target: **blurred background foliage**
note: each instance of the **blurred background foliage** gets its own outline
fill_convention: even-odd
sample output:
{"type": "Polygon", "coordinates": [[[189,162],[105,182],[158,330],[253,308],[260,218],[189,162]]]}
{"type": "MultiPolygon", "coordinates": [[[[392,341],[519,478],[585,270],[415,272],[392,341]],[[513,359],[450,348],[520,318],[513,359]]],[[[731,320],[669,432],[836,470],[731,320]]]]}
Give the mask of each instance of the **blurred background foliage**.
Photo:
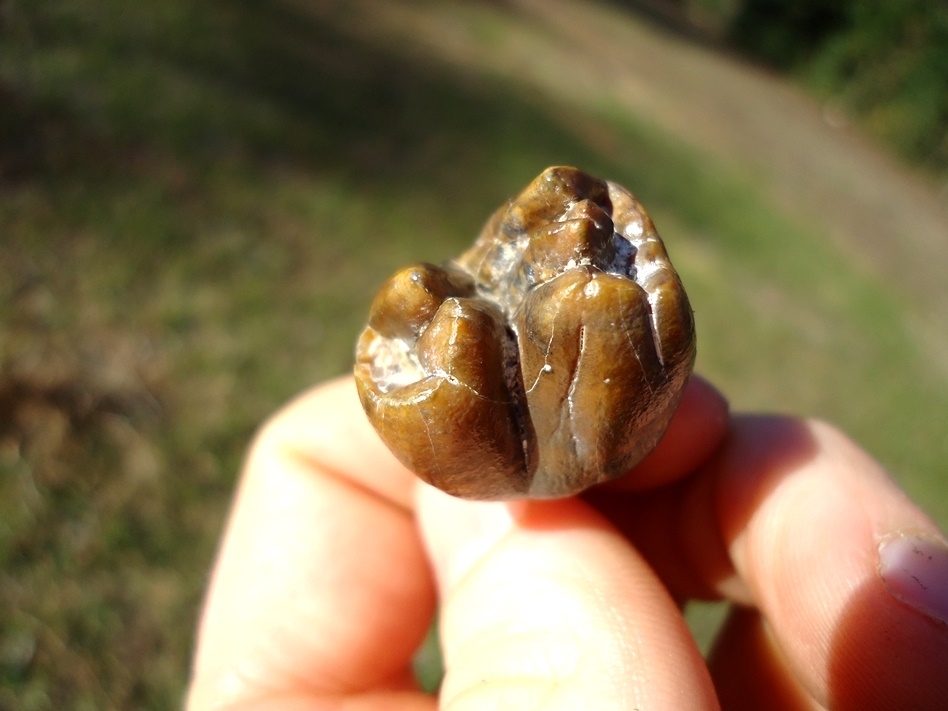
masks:
{"type": "MultiPolygon", "coordinates": [[[[737,408],[774,409],[831,418],[864,442],[944,526],[948,519],[943,463],[948,460],[945,304],[936,291],[944,281],[944,210],[931,179],[945,169],[945,15],[942,3],[838,3],[833,14],[791,2],[597,3],[245,0],[126,2],[119,0],[7,0],[0,4],[0,709],[161,709],[179,706],[203,587],[243,452],[258,423],[296,391],[350,369],[353,344],[377,285],[409,260],[445,260],[469,243],[490,211],[549,164],[568,163],[629,185],[649,208],[690,291],[699,328],[699,370],[721,385],[737,408]],[[837,196],[869,175],[886,211],[901,220],[934,203],[935,228],[902,235],[886,222],[850,234],[828,219],[839,201],[816,210],[787,184],[837,196]],[[825,126],[821,107],[733,60],[728,46],[748,51],[819,92],[930,171],[915,177],[854,133],[825,126]],[[828,161],[843,164],[855,153],[877,169],[845,175],[763,168],[789,142],[792,161],[802,160],[802,144],[829,142],[828,161]],[[659,74],[679,67],[695,75],[702,91],[664,114],[647,89],[670,101],[675,83],[659,74]],[[718,137],[747,134],[751,125],[779,142],[754,149],[760,160],[722,150],[718,137]],[[785,101],[800,107],[799,136],[753,118],[785,101]],[[725,106],[738,120],[687,112],[705,99],[725,106]],[[642,70],[628,53],[645,46],[651,68],[642,70]],[[741,89],[748,75],[762,94],[741,89]]],[[[706,643],[707,617],[693,620],[706,643]]]]}
{"type": "Polygon", "coordinates": [[[943,175],[948,169],[948,21],[948,3],[923,0],[884,2],[877,0],[840,0],[834,3],[817,0],[686,0],[686,13],[697,24],[706,28],[711,36],[799,80],[854,119],[870,133],[898,151],[905,158],[943,175]]]}

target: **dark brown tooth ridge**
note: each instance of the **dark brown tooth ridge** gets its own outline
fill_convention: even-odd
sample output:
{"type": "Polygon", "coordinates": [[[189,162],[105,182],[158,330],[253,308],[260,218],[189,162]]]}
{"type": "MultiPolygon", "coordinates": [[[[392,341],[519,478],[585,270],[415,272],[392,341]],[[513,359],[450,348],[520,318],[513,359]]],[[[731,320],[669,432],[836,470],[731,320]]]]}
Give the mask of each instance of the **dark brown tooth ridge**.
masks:
{"type": "Polygon", "coordinates": [[[647,212],[627,189],[570,167],[551,167],[493,214],[471,248],[447,265],[416,264],[399,271],[379,290],[356,348],[355,377],[360,399],[372,425],[398,459],[425,481],[457,497],[487,500],[565,497],[629,472],[658,444],[676,410],[695,360],[695,329],[688,297],[647,212]]]}

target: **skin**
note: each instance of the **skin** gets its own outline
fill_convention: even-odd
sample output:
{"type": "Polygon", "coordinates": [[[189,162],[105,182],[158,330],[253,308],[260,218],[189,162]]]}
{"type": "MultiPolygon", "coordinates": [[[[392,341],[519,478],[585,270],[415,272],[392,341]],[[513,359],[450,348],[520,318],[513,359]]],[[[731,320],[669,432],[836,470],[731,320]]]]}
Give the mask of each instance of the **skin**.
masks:
{"type": "Polygon", "coordinates": [[[864,452],[827,424],[775,417],[730,416],[724,398],[705,381],[693,377],[671,427],[657,449],[629,476],[576,498],[544,502],[490,503],[456,500],[420,482],[394,459],[365,420],[350,377],[317,387],[288,405],[262,428],[250,452],[213,574],[200,629],[187,709],[343,710],[474,709],[937,709],[948,695],[948,627],[889,596],[877,570],[879,541],[896,530],[943,539],[935,526],[864,452]],[[723,597],[738,604],[708,661],[701,659],[678,610],[693,597],[723,597]],[[439,698],[421,693],[412,679],[410,662],[438,603],[447,673],[439,698]]]}

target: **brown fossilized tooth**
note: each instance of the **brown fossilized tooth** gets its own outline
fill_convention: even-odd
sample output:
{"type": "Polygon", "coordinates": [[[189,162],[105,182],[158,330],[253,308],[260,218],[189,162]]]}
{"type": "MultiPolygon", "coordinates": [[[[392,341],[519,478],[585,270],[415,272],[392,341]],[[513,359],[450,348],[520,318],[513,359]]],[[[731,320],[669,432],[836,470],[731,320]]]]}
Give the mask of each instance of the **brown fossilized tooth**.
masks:
{"type": "Polygon", "coordinates": [[[549,167],[520,194],[494,213],[471,249],[444,267],[421,263],[400,271],[383,286],[372,305],[368,325],[357,343],[355,374],[361,401],[378,434],[401,461],[423,479],[453,495],[475,499],[545,498],[567,496],[630,471],[658,443],[675,411],[695,358],[694,322],[687,296],[648,215],[633,195],[615,183],[599,180],[572,167],[549,167]]]}

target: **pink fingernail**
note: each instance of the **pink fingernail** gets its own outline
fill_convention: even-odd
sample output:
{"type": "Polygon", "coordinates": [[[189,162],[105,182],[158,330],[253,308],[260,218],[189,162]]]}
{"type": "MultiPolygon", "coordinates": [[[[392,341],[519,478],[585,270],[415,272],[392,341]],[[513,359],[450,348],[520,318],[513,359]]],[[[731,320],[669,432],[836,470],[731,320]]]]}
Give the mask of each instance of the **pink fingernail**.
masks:
{"type": "Polygon", "coordinates": [[[879,573],[890,594],[897,599],[936,620],[948,625],[948,546],[942,541],[927,536],[898,534],[883,541],[879,549],[880,556],[879,573]]]}

